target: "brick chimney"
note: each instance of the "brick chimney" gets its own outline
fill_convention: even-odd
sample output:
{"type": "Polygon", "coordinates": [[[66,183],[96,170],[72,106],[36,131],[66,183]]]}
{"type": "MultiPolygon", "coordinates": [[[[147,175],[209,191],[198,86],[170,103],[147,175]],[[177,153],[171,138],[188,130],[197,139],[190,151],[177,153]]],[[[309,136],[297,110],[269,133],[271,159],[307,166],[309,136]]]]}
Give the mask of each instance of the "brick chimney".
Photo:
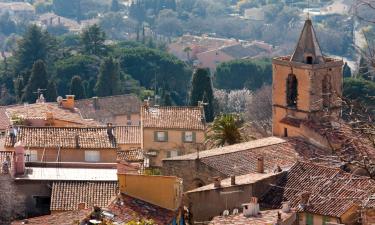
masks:
{"type": "Polygon", "coordinates": [[[257,160],[257,172],[260,173],[264,173],[264,159],[263,157],[259,157],[257,160]]]}
{"type": "Polygon", "coordinates": [[[24,160],[25,150],[23,145],[21,142],[17,142],[14,146],[15,150],[14,161],[13,165],[15,166],[15,174],[17,175],[21,175],[25,173],[25,164],[24,160]]]}
{"type": "Polygon", "coordinates": [[[62,107],[66,109],[74,110],[75,105],[75,101],[74,97],[76,96],[72,95],[66,95],[66,99],[63,99],[62,102],[62,107]]]}
{"type": "Polygon", "coordinates": [[[300,194],[300,201],[299,206],[303,209],[307,206],[311,193],[309,192],[304,192],[300,194]]]}

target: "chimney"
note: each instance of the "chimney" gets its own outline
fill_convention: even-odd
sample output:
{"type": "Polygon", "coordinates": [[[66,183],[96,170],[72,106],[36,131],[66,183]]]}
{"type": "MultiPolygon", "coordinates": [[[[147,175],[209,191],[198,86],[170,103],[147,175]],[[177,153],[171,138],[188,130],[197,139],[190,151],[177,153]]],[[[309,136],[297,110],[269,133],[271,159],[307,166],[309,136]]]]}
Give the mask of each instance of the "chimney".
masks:
{"type": "Polygon", "coordinates": [[[245,217],[249,217],[256,216],[259,214],[259,208],[258,199],[256,197],[252,197],[251,196],[250,203],[246,204],[242,204],[243,208],[243,214],[245,217]]]}
{"type": "Polygon", "coordinates": [[[219,177],[215,177],[213,178],[214,180],[214,187],[216,188],[220,188],[221,186],[221,178],[219,177]]]}
{"type": "Polygon", "coordinates": [[[310,193],[308,192],[304,192],[300,194],[300,202],[299,206],[303,209],[307,206],[310,196],[310,193]]]}
{"type": "Polygon", "coordinates": [[[257,160],[257,172],[260,173],[264,173],[264,159],[263,157],[259,157],[257,160]]]}
{"type": "Polygon", "coordinates": [[[291,212],[290,211],[290,202],[289,201],[286,201],[282,202],[282,212],[287,213],[291,212]]]}
{"type": "Polygon", "coordinates": [[[147,108],[150,106],[150,99],[145,99],[143,102],[143,106],[147,108]]]}
{"type": "Polygon", "coordinates": [[[80,147],[79,139],[79,135],[77,134],[75,134],[75,145],[78,150],[80,147]]]}
{"type": "Polygon", "coordinates": [[[234,175],[233,175],[229,178],[231,178],[231,183],[232,187],[234,185],[236,185],[236,180],[234,175]]]}
{"type": "Polygon", "coordinates": [[[100,109],[99,108],[99,102],[98,97],[94,96],[96,97],[92,97],[93,103],[93,108],[96,110],[100,109]]]}
{"type": "Polygon", "coordinates": [[[16,175],[20,175],[25,173],[25,164],[24,159],[25,151],[24,147],[20,141],[14,145],[15,151],[14,161],[15,169],[15,173],[16,175]]]}
{"type": "Polygon", "coordinates": [[[86,207],[86,203],[84,202],[80,202],[82,203],[78,203],[78,210],[84,210],[86,207]]]}
{"type": "Polygon", "coordinates": [[[63,99],[62,104],[62,106],[63,108],[73,110],[75,106],[75,102],[74,97],[76,96],[72,95],[66,95],[66,99],[63,99]]]}
{"type": "Polygon", "coordinates": [[[45,99],[43,95],[44,94],[40,94],[40,95],[36,101],[36,103],[45,103],[45,99]]]}

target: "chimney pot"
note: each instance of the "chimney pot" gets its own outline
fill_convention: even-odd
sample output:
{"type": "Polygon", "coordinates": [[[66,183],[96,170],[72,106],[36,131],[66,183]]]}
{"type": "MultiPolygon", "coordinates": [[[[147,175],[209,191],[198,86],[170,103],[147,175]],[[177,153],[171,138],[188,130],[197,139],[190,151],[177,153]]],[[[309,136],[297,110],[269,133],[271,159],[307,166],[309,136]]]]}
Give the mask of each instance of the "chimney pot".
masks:
{"type": "Polygon", "coordinates": [[[219,177],[214,177],[214,187],[216,188],[220,188],[221,186],[221,178],[219,177]]]}
{"type": "Polygon", "coordinates": [[[236,180],[234,175],[233,175],[229,178],[231,178],[231,185],[236,185],[236,180]]]}
{"type": "Polygon", "coordinates": [[[263,157],[259,157],[257,161],[257,172],[260,173],[264,173],[264,159],[263,157]]]}

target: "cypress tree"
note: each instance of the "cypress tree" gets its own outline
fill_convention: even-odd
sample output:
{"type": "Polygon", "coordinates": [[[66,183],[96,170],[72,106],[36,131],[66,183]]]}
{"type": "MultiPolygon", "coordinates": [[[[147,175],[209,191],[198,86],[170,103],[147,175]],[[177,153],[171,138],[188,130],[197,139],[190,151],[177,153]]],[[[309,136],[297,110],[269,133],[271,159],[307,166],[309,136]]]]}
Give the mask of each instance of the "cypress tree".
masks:
{"type": "Polygon", "coordinates": [[[190,99],[190,105],[193,106],[197,106],[199,101],[205,101],[203,102],[208,104],[205,107],[205,113],[206,121],[208,122],[212,122],[214,118],[213,99],[213,92],[210,74],[209,69],[198,68],[193,75],[191,88],[190,99]]]}
{"type": "Polygon", "coordinates": [[[36,96],[38,95],[33,92],[35,92],[39,89],[46,89],[48,84],[48,79],[45,64],[42,60],[38,60],[33,65],[30,78],[26,86],[22,99],[25,102],[34,103],[39,96],[36,96]]]}
{"type": "Polygon", "coordinates": [[[346,61],[343,67],[343,76],[344,78],[348,78],[352,76],[351,69],[347,63],[346,61]]]}
{"type": "Polygon", "coordinates": [[[98,79],[95,88],[96,95],[101,97],[106,96],[110,96],[120,94],[120,73],[119,66],[118,62],[111,57],[107,57],[109,58],[105,58],[100,67],[98,79]]]}
{"type": "Polygon", "coordinates": [[[15,79],[14,84],[15,93],[16,97],[16,102],[21,102],[24,88],[25,87],[23,77],[19,76],[19,77],[15,79]]]}
{"type": "Polygon", "coordinates": [[[86,98],[85,89],[83,85],[82,80],[80,76],[73,76],[71,80],[70,90],[70,94],[75,95],[75,98],[78,99],[82,99],[86,98]]]}
{"type": "Polygon", "coordinates": [[[56,84],[53,80],[49,81],[47,86],[45,94],[45,98],[47,102],[54,102],[56,101],[58,96],[56,84]]]}

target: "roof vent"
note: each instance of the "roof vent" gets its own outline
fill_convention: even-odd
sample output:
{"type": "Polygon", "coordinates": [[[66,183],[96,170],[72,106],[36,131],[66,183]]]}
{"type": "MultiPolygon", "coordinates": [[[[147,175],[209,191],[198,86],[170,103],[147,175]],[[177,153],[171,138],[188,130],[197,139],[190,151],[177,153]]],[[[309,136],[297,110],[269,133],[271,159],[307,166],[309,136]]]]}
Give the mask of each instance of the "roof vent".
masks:
{"type": "Polygon", "coordinates": [[[243,214],[245,217],[249,217],[256,216],[259,214],[259,208],[258,199],[256,197],[252,197],[250,201],[250,203],[246,204],[242,204],[243,208],[243,214]]]}

